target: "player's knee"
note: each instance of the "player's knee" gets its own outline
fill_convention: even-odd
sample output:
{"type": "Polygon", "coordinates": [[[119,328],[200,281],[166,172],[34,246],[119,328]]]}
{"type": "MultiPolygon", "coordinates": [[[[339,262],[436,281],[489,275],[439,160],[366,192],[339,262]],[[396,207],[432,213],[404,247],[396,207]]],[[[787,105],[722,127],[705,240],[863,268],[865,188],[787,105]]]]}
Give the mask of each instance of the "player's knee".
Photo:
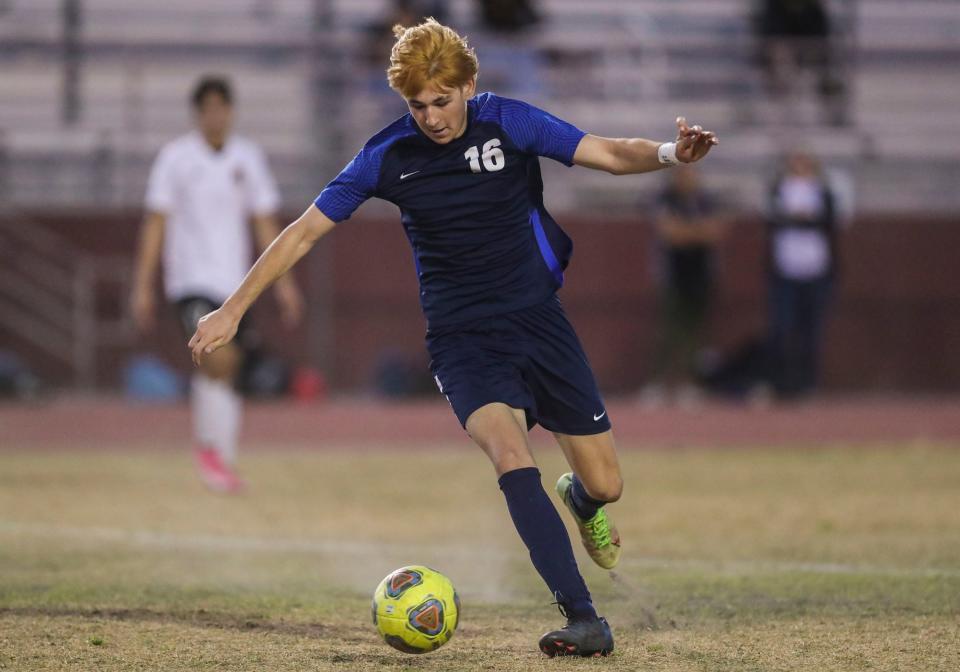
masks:
{"type": "Polygon", "coordinates": [[[227,383],[231,383],[234,381],[236,373],[234,367],[224,366],[204,366],[201,370],[204,375],[211,379],[227,383]]]}
{"type": "Polygon", "coordinates": [[[232,382],[238,374],[242,358],[239,349],[231,344],[217,351],[211,355],[203,359],[201,365],[201,371],[210,378],[227,382],[232,382]]]}
{"type": "Polygon", "coordinates": [[[497,473],[502,474],[516,469],[534,466],[533,459],[524,441],[518,441],[505,437],[489,437],[478,442],[487,454],[494,466],[497,473]]]}
{"type": "Polygon", "coordinates": [[[500,411],[504,410],[489,406],[475,412],[467,421],[466,428],[471,437],[484,451],[488,456],[499,475],[516,469],[536,466],[527,444],[525,431],[517,423],[515,418],[500,411]]]}
{"type": "Polygon", "coordinates": [[[607,478],[593,488],[594,492],[590,493],[594,498],[607,503],[617,502],[622,495],[623,483],[622,479],[618,474],[607,478]]]}

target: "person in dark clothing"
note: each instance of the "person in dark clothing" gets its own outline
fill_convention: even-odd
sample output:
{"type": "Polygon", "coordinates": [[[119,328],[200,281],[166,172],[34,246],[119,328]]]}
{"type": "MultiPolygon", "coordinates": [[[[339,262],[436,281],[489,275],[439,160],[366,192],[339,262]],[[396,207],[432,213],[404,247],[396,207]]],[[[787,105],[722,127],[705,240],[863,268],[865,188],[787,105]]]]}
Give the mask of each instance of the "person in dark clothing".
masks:
{"type": "Polygon", "coordinates": [[[797,81],[804,70],[812,71],[816,75],[817,87],[828,123],[839,125],[846,123],[846,101],[844,84],[838,73],[839,65],[831,38],[834,29],[830,15],[822,0],[760,0],[756,20],[756,31],[760,41],[760,60],[765,73],[769,92],[777,99],[787,98],[797,90],[797,81]]]}
{"type": "Polygon", "coordinates": [[[507,32],[514,32],[523,30],[537,23],[540,19],[533,0],[479,0],[480,15],[486,27],[491,30],[507,32]]]}
{"type": "Polygon", "coordinates": [[[696,390],[693,384],[697,368],[696,361],[713,301],[716,270],[716,247],[723,233],[724,223],[718,215],[714,198],[702,188],[699,174],[693,166],[684,166],[672,172],[667,187],[659,197],[655,221],[660,278],[660,325],[649,385],[644,391],[644,400],[652,402],[665,393],[684,398],[696,390]]]}

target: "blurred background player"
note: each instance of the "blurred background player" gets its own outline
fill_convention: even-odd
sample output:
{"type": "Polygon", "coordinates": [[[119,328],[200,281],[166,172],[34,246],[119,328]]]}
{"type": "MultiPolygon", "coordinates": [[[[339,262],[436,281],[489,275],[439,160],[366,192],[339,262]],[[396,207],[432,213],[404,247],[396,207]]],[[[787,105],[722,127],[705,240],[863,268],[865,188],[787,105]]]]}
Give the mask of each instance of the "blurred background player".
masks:
{"type": "Polygon", "coordinates": [[[538,646],[546,655],[608,655],[615,645],[609,625],[597,613],[576,561],[566,528],[544,489],[529,444],[528,432],[538,423],[553,434],[573,471],[562,475],[555,488],[577,524],[588,555],[605,570],[615,567],[620,557],[620,536],[603,509],[605,504],[619,500],[623,484],[609,417],[584,351],[556,296],[572,252],[572,242],[545,209],[539,156],[615,174],[644,173],[703,158],[717,142],[715,135],[678,117],[676,142],[661,143],[638,138],[611,139],[587,134],[570,124],[523,102],[476,91],[477,57],[462,36],[431,19],[412,28],[395,27],[396,40],[387,73],[390,86],[406,101],[409,113],[375,135],[294,223],[285,229],[220,308],[201,319],[189,345],[198,363],[232,340],[246,311],[264,289],[287,272],[321,238],[373,196],[396,204],[414,252],[433,375],[464,429],[491,460],[515,527],[536,567],[567,620],[566,626],[542,635],[538,646]]]}
{"type": "MultiPolygon", "coordinates": [[[[185,333],[192,334],[200,317],[219,306],[243,277],[252,260],[251,227],[259,249],[264,249],[279,233],[275,215],[279,205],[278,192],[262,151],[252,141],[232,134],[233,96],[229,82],[223,77],[205,76],[196,84],[191,97],[196,129],[164,145],[152,166],[145,201],[146,215],[143,223],[135,265],[131,309],[138,328],[145,333],[155,326],[155,277],[162,257],[165,298],[175,306],[185,333]]],[[[244,340],[250,329],[245,321],[240,339],[207,358],[191,380],[190,394],[197,467],[205,484],[216,491],[234,492],[243,486],[234,469],[242,417],[242,400],[234,385],[244,358],[244,340]]],[[[288,276],[277,283],[276,292],[285,325],[293,326],[302,316],[302,298],[293,280],[288,276]]]]}
{"type": "Polygon", "coordinates": [[[658,197],[654,218],[659,289],[659,326],[649,382],[641,394],[641,402],[654,406],[669,397],[683,403],[695,401],[700,395],[696,382],[697,360],[715,293],[717,247],[723,233],[725,223],[719,215],[715,198],[703,188],[700,175],[694,166],[686,165],[669,172],[667,186],[658,197]]]}

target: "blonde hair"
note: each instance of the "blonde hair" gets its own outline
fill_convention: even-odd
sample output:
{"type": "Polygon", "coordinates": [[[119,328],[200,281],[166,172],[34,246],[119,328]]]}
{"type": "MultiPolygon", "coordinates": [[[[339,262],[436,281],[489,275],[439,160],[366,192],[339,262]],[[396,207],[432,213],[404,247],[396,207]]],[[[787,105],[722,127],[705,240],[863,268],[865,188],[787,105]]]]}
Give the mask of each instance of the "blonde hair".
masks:
{"type": "Polygon", "coordinates": [[[430,17],[420,24],[406,29],[398,24],[392,29],[397,40],[392,49],[387,75],[389,86],[406,98],[414,98],[430,83],[444,89],[458,88],[466,85],[478,73],[478,62],[475,52],[457,32],[430,17]]]}

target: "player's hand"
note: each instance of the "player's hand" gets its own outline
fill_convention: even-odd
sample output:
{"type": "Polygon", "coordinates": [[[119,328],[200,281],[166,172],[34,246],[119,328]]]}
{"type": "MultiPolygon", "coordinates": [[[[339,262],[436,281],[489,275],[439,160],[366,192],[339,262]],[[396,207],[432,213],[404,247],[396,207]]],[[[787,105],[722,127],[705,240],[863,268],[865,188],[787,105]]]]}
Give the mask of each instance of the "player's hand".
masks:
{"type": "Polygon", "coordinates": [[[239,318],[221,308],[204,316],[199,320],[197,328],[194,334],[188,342],[194,364],[199,367],[203,355],[209,354],[229,343],[237,333],[239,318]]]}
{"type": "Polygon", "coordinates": [[[704,131],[700,125],[689,126],[685,117],[678,117],[676,121],[678,129],[677,142],[677,158],[684,163],[692,163],[698,161],[708,154],[711,148],[719,144],[714,132],[704,131]]]}
{"type": "Polygon", "coordinates": [[[131,313],[135,326],[139,332],[144,333],[152,331],[155,325],[155,304],[153,288],[146,288],[136,287],[132,293],[130,303],[131,313]]]}
{"type": "Polygon", "coordinates": [[[296,284],[286,276],[275,284],[275,290],[281,313],[281,320],[286,328],[291,329],[299,324],[302,318],[304,310],[304,302],[301,294],[296,284]]]}

